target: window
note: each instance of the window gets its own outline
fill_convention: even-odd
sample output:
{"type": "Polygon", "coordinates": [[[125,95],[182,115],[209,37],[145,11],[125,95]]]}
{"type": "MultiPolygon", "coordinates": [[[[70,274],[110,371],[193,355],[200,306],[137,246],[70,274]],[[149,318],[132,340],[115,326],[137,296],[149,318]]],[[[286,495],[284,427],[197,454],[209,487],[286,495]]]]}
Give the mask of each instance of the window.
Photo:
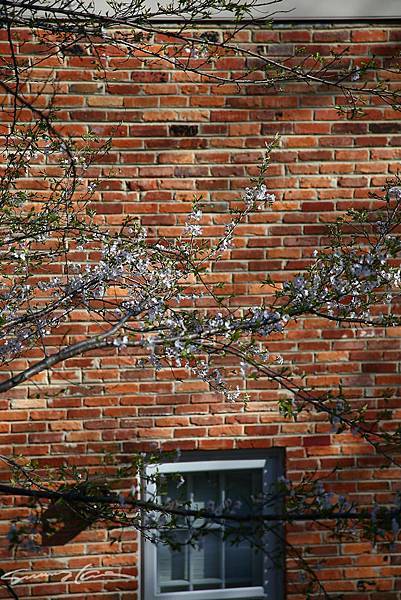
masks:
{"type": "MultiPolygon", "coordinates": [[[[208,532],[195,547],[183,544],[178,551],[165,544],[153,544],[149,541],[144,541],[143,561],[143,600],[227,600],[232,599],[263,600],[280,600],[282,596],[282,568],[278,565],[282,559],[281,547],[276,533],[269,533],[262,539],[266,551],[259,550],[243,535],[237,536],[234,531],[229,534],[220,523],[208,524],[208,532]]],[[[282,472],[282,454],[250,451],[215,453],[194,453],[185,456],[180,462],[162,464],[157,467],[159,474],[182,474],[181,485],[177,488],[177,478],[168,478],[162,498],[190,500],[191,507],[213,511],[223,506],[234,510],[234,514],[245,515],[250,511],[249,498],[260,498],[271,490],[274,483],[282,472]]],[[[187,534],[186,529],[177,527],[172,533],[177,542],[183,542],[187,534]]],[[[277,505],[262,509],[270,512],[278,509],[277,505]]],[[[154,488],[148,492],[153,495],[154,488]]],[[[149,468],[150,474],[155,468],[149,468]]]]}

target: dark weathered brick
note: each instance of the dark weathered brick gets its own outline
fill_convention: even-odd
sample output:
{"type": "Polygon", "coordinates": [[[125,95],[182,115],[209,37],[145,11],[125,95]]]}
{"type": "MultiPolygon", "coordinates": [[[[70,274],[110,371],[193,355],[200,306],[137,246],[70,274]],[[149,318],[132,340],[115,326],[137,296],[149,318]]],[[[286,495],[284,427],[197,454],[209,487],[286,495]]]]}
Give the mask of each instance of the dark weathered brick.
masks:
{"type": "Polygon", "coordinates": [[[198,134],[199,126],[197,125],[175,124],[169,126],[169,130],[170,136],[177,137],[193,137],[198,134]]]}

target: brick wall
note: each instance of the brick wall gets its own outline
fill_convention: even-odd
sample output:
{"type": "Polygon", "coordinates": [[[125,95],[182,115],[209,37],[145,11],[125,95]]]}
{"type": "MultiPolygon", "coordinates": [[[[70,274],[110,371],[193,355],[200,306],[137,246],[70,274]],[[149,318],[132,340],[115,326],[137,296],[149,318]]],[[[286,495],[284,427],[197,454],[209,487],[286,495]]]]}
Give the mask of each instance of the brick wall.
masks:
{"type": "MultiPolygon", "coordinates": [[[[267,290],[260,284],[268,272],[281,281],[304,267],[315,247],[325,242],[326,224],[351,205],[373,204],[368,194],[399,170],[401,147],[400,114],[376,100],[367,105],[365,118],[349,122],[338,115],[334,105],[344,101],[331,90],[290,83],[282,93],[256,85],[218,85],[201,76],[176,71],[159,61],[132,56],[128,61],[113,50],[106,52],[112,72],[106,85],[93,68],[92,58],[85,54],[49,58],[33,69],[29,92],[37,93],[53,67],[58,77],[57,117],[71,135],[81,135],[91,129],[101,136],[113,136],[112,149],[106,161],[95,168],[99,175],[116,168],[96,201],[97,212],[110,224],[118,223],[126,214],[136,214],[157,235],[177,234],[194,194],[201,195],[211,204],[205,233],[212,236],[222,231],[225,211],[255,173],[265,143],[277,132],[282,134],[281,147],[275,151],[267,180],[278,199],[271,212],[253,215],[243,227],[229,259],[218,265],[218,277],[226,282],[225,293],[234,293],[232,304],[259,304],[267,290]]],[[[38,458],[40,464],[59,465],[64,459],[96,468],[104,451],[123,458],[135,451],[161,446],[165,449],[216,449],[285,447],[287,476],[296,479],[306,472],[328,473],[331,489],[368,503],[383,502],[400,483],[399,469],[381,470],[383,462],[370,448],[348,432],[334,437],[324,420],[305,416],[295,423],[280,418],[275,401],[279,393],[269,381],[247,382],[252,399],[246,407],[225,403],[196,380],[174,381],[168,372],[131,369],[128,358],[100,354],[68,360],[65,365],[24,388],[17,388],[0,398],[0,453],[9,455],[13,444],[16,454],[38,458]]],[[[355,404],[368,403],[371,416],[384,407],[381,392],[400,383],[398,330],[381,331],[331,327],[329,323],[312,317],[291,327],[284,338],[276,338],[269,346],[307,374],[307,383],[323,387],[342,382],[355,404]]],[[[76,572],[84,566],[107,567],[134,576],[138,571],[138,539],[134,531],[125,531],[120,541],[112,544],[113,533],[100,528],[82,533],[70,544],[12,558],[3,542],[0,565],[5,571],[21,568],[50,574],[43,582],[27,581],[18,585],[19,598],[136,599],[137,581],[99,580],[73,583],[58,571],[76,572]]],[[[319,573],[329,592],[343,592],[348,600],[397,599],[400,592],[401,548],[398,544],[390,556],[357,541],[336,545],[322,529],[297,524],[288,533],[292,545],[309,548],[311,559],[326,559],[319,573]],[[360,579],[372,581],[362,590],[360,579]]],[[[396,25],[340,25],[332,26],[276,26],[271,30],[243,30],[238,40],[272,56],[290,56],[301,46],[323,55],[350,47],[349,60],[357,61],[374,54],[384,62],[401,51],[401,32],[396,25]]],[[[41,52],[41,46],[21,31],[15,45],[25,61],[41,52]]],[[[287,572],[288,599],[299,600],[304,597],[294,563],[289,560],[287,572]]],[[[217,72],[239,74],[245,66],[240,56],[225,56],[216,65],[217,72]]],[[[4,500],[2,538],[12,518],[23,510],[4,500]]],[[[87,324],[78,322],[74,333],[84,332],[87,324]]],[[[398,407],[398,393],[392,406],[398,407]]]]}

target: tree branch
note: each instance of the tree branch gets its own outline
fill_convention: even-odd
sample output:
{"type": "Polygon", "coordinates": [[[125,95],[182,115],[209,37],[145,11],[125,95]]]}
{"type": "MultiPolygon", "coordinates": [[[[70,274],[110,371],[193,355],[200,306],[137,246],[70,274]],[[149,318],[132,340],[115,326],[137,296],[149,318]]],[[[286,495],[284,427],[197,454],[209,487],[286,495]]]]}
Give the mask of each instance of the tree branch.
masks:
{"type": "MultiPolygon", "coordinates": [[[[227,520],[240,523],[255,522],[310,522],[322,520],[358,520],[370,518],[370,511],[323,511],[312,513],[291,513],[251,515],[235,515],[228,513],[219,514],[209,511],[173,508],[160,504],[144,500],[125,498],[123,503],[143,511],[155,511],[175,516],[200,518],[215,521],[227,520]]],[[[73,490],[68,492],[35,490],[0,484],[0,494],[50,500],[63,500],[69,503],[79,503],[113,505],[117,504],[121,505],[120,497],[116,494],[108,495],[87,495],[73,490]]],[[[401,515],[401,508],[387,512],[390,518],[401,515]]]]}

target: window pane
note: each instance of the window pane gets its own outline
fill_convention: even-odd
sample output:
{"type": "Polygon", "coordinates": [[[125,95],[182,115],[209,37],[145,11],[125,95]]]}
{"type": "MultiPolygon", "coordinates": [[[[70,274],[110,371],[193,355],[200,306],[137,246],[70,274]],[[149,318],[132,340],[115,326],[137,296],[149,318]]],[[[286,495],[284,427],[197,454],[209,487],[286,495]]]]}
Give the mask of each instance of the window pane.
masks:
{"type": "Polygon", "coordinates": [[[231,543],[234,541],[229,538],[225,542],[225,587],[229,588],[236,587],[243,587],[261,585],[263,584],[263,556],[262,552],[257,552],[252,548],[250,543],[246,541],[241,541],[238,543],[231,543]]]}
{"type": "Polygon", "coordinates": [[[163,502],[170,500],[188,500],[188,494],[187,477],[183,477],[169,474],[169,475],[165,477],[162,488],[162,493],[161,497],[163,502]]]}
{"type": "Polygon", "coordinates": [[[204,509],[212,511],[215,510],[221,501],[221,495],[219,483],[219,472],[213,472],[209,473],[205,472],[200,472],[191,474],[193,494],[192,500],[197,509],[204,509]]]}
{"type": "MultiPolygon", "coordinates": [[[[188,558],[188,546],[184,545],[178,550],[174,550],[169,546],[165,544],[159,544],[157,547],[157,561],[158,585],[160,592],[177,591],[187,591],[189,587],[188,558]]],[[[186,532],[175,531],[174,536],[176,543],[184,544],[187,537],[186,532]]]]}
{"type": "Polygon", "coordinates": [[[220,532],[216,531],[201,538],[196,548],[191,548],[190,554],[191,572],[191,578],[194,590],[207,589],[212,589],[221,588],[223,583],[221,570],[222,564],[221,558],[222,554],[222,542],[220,532]]]}
{"type": "Polygon", "coordinates": [[[262,490],[262,471],[259,469],[252,469],[248,471],[243,470],[233,471],[227,471],[225,474],[225,508],[236,514],[245,515],[255,511],[260,505],[262,490]]]}

